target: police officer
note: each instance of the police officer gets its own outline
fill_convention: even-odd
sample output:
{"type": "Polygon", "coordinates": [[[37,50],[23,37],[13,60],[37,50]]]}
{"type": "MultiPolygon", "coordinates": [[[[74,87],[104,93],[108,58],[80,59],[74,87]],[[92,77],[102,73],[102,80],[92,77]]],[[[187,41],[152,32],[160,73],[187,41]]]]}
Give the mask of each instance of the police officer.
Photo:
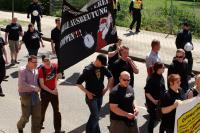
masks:
{"type": "Polygon", "coordinates": [[[129,28],[130,28],[131,31],[133,27],[135,23],[136,22],[137,22],[136,29],[136,33],[140,32],[139,28],[140,30],[141,20],[141,11],[143,6],[142,1],[143,0],[132,0],[129,7],[129,13],[132,14],[133,19],[131,24],[129,28]]]}
{"type": "Polygon", "coordinates": [[[35,24],[35,20],[37,23],[37,27],[39,32],[41,32],[41,18],[39,17],[42,17],[42,9],[38,2],[38,0],[33,0],[33,1],[29,6],[27,12],[27,17],[28,19],[31,13],[31,23],[34,24],[35,24]]]}
{"type": "Polygon", "coordinates": [[[0,37],[0,96],[3,97],[5,96],[3,93],[1,86],[1,84],[5,76],[5,70],[6,72],[5,67],[5,63],[7,63],[7,55],[5,47],[5,43],[2,37],[0,37]],[[4,61],[3,54],[5,58],[5,59],[4,61]]]}
{"type": "Polygon", "coordinates": [[[188,74],[192,77],[194,77],[194,74],[192,73],[193,61],[192,52],[190,51],[186,51],[186,49],[184,49],[184,48],[187,43],[191,43],[189,44],[193,45],[192,42],[192,35],[190,31],[190,26],[188,22],[184,22],[183,24],[182,31],[177,34],[176,43],[175,41],[177,49],[181,49],[180,48],[185,50],[185,57],[188,61],[188,74]]]}

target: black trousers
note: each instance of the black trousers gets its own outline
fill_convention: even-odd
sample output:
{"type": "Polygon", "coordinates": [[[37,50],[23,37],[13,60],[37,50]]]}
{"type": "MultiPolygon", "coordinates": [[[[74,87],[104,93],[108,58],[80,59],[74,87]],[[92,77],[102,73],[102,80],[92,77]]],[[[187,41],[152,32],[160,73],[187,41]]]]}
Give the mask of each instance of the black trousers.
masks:
{"type": "Polygon", "coordinates": [[[130,26],[130,29],[132,29],[135,23],[136,22],[137,22],[136,25],[136,31],[139,31],[141,24],[141,12],[139,11],[135,11],[137,12],[133,12],[132,16],[133,18],[132,22],[130,26]]]}
{"type": "Polygon", "coordinates": [[[45,119],[45,114],[49,103],[51,103],[53,110],[53,114],[54,126],[55,132],[59,132],[61,129],[61,113],[59,111],[59,104],[58,95],[55,95],[51,94],[48,92],[42,89],[41,92],[41,126],[42,126],[45,119]]]}
{"type": "Polygon", "coordinates": [[[154,126],[156,121],[156,113],[155,108],[151,108],[149,109],[148,110],[149,114],[149,118],[148,129],[149,133],[153,133],[154,126]]]}
{"type": "Polygon", "coordinates": [[[41,23],[40,18],[31,17],[31,22],[34,26],[36,21],[37,24],[37,28],[40,33],[41,31],[41,23]]]}
{"type": "Polygon", "coordinates": [[[190,52],[186,52],[186,57],[188,61],[188,73],[191,74],[192,72],[193,64],[193,60],[192,53],[190,52]]]}
{"type": "MultiPolygon", "coordinates": [[[[64,73],[60,66],[61,62],[60,61],[60,57],[59,48],[56,48],[55,46],[56,57],[57,55],[58,66],[58,70],[61,74],[62,73],[63,76],[64,74],[64,73]]],[[[57,45],[56,43],[55,45],[57,45]]]]}
{"type": "Polygon", "coordinates": [[[1,86],[1,84],[6,74],[5,63],[5,62],[3,58],[4,57],[0,57],[0,93],[3,93],[1,86]]]}
{"type": "Polygon", "coordinates": [[[159,133],[174,133],[174,129],[173,128],[171,129],[166,127],[166,123],[167,125],[168,123],[161,122],[160,129],[159,128],[159,133]]]}

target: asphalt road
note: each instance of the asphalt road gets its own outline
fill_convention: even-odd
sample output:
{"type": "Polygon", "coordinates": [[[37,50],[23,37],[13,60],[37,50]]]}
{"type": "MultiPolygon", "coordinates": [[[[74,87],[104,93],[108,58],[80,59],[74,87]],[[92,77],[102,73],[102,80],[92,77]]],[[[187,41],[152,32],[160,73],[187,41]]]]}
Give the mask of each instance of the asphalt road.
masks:
{"type": "MultiPolygon", "coordinates": [[[[94,54],[66,70],[65,69],[65,73],[66,79],[62,81],[59,81],[58,86],[60,107],[60,111],[62,115],[62,129],[69,133],[80,133],[84,132],[85,127],[85,123],[86,123],[89,115],[89,111],[85,102],[83,93],[78,87],[74,85],[76,80],[84,67],[86,65],[95,60],[95,58],[98,53],[94,53],[94,54]]],[[[20,117],[21,113],[20,102],[18,93],[17,89],[18,79],[17,73],[20,66],[25,65],[27,60],[27,52],[23,44],[21,51],[20,50],[19,57],[20,64],[10,67],[8,67],[7,71],[7,75],[9,75],[8,81],[2,83],[2,87],[6,96],[2,98],[0,96],[0,133],[16,133],[17,131],[16,124],[20,117]]],[[[144,106],[145,99],[144,98],[144,87],[146,79],[146,69],[145,64],[136,62],[139,69],[139,74],[135,75],[135,89],[134,87],[135,92],[136,100],[139,107],[140,111],[138,118],[138,125],[141,133],[146,133],[147,131],[146,127],[147,123],[147,119],[148,115],[144,106]]],[[[108,127],[110,124],[109,118],[108,99],[108,93],[104,96],[104,100],[101,113],[100,126],[102,133],[109,133],[108,127]]],[[[54,131],[53,124],[53,114],[51,105],[50,104],[46,113],[46,119],[44,123],[45,128],[41,133],[51,133],[54,131]]],[[[41,48],[39,51],[39,56],[43,54],[50,54],[51,49],[50,48],[50,43],[45,42],[45,48],[41,48]]],[[[31,119],[30,119],[24,130],[25,133],[30,133],[31,119]]],[[[157,133],[159,126],[157,125],[155,129],[155,133],[157,133]]],[[[51,60],[54,62],[57,60],[53,59],[51,60]]],[[[41,62],[40,56],[38,61],[41,62]]],[[[166,70],[165,72],[165,78],[166,76],[166,70]]],[[[53,54],[51,57],[54,58],[53,54]]],[[[107,80],[105,80],[106,85],[107,80]]],[[[7,46],[8,53],[9,51],[7,46]]]]}

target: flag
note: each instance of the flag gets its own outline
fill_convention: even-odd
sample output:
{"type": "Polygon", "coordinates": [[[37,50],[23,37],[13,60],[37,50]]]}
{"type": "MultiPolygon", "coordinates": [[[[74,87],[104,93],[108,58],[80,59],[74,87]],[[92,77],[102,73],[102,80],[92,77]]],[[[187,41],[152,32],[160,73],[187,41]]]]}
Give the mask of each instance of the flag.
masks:
{"type": "Polygon", "coordinates": [[[65,0],[63,0],[62,13],[61,31],[60,46],[60,66],[62,70],[66,69],[92,54],[96,51],[100,50],[103,47],[109,44],[113,43],[117,41],[117,33],[116,28],[113,24],[112,9],[112,1],[108,0],[93,0],[87,3],[81,11],[77,9],[71,5],[65,0]]]}

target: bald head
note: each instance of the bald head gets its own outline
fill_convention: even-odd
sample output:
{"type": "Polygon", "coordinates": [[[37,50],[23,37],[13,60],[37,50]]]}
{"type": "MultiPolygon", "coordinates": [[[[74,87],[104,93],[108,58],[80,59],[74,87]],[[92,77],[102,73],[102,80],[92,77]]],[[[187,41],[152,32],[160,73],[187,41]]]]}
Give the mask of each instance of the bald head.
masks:
{"type": "Polygon", "coordinates": [[[120,73],[119,82],[120,80],[120,86],[124,87],[128,87],[130,79],[130,74],[126,71],[124,71],[120,73]]]}
{"type": "Polygon", "coordinates": [[[15,17],[13,18],[12,19],[12,23],[17,23],[17,18],[15,17]]]}

